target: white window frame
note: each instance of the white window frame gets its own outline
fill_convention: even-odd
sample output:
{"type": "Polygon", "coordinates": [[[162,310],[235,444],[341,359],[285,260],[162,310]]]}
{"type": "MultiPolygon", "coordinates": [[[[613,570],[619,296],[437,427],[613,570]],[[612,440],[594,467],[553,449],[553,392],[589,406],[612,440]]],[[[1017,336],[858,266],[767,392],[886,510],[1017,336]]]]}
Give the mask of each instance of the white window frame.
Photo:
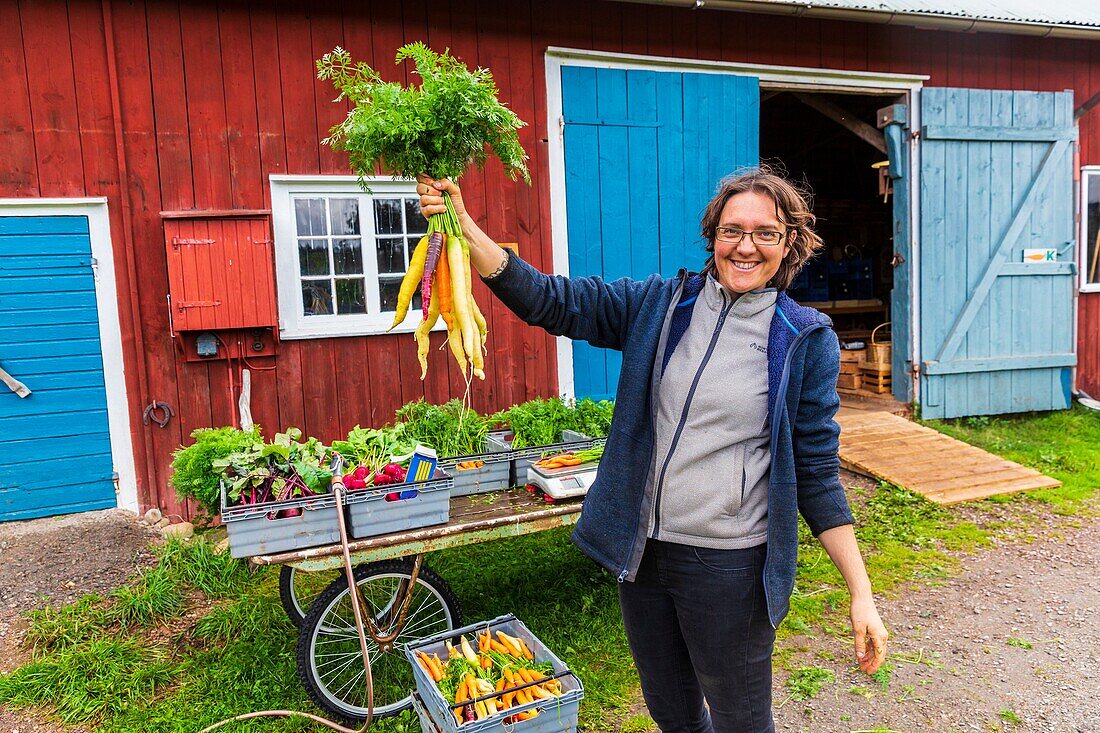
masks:
{"type": "MultiPolygon", "coordinates": [[[[373,193],[364,192],[356,176],[272,175],[270,179],[272,217],[279,313],[280,338],[285,340],[406,333],[412,333],[423,321],[420,309],[411,308],[404,321],[391,330],[393,312],[359,314],[305,315],[302,297],[296,224],[293,206],[293,199],[304,196],[342,197],[354,196],[360,199],[360,236],[363,242],[363,261],[367,298],[378,288],[377,267],[373,244],[376,235],[372,201],[375,196],[411,195],[415,193],[415,181],[394,180],[388,177],[370,177],[366,180],[373,193]]],[[[444,328],[441,321],[434,330],[444,328]]]]}
{"type": "Polygon", "coordinates": [[[1079,292],[1100,292],[1100,282],[1089,283],[1088,278],[1090,261],[1089,256],[1088,225],[1088,178],[1093,177],[1100,179],[1100,165],[1090,165],[1081,167],[1080,186],[1080,199],[1079,218],[1080,222],[1079,241],[1079,292]]]}

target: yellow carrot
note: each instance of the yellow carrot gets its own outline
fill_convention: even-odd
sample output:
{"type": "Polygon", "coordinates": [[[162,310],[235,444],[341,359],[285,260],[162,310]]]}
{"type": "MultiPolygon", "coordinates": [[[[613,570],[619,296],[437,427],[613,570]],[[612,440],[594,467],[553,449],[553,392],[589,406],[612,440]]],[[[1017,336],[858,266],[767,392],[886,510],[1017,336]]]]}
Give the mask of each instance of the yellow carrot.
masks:
{"type": "Polygon", "coordinates": [[[391,330],[402,322],[406,316],[413,296],[420,285],[422,278],[427,256],[428,242],[428,237],[424,236],[419,242],[413,253],[408,270],[402,282],[399,292],[397,306],[393,323],[387,330],[391,330]]]}
{"type": "Polygon", "coordinates": [[[417,328],[414,335],[418,345],[418,359],[421,366],[421,380],[425,380],[427,369],[427,356],[429,351],[430,345],[429,333],[434,326],[439,315],[440,300],[434,292],[430,305],[427,319],[423,320],[417,328]]]}
{"type": "Polygon", "coordinates": [[[470,265],[469,248],[465,240],[460,240],[461,244],[464,274],[465,296],[467,303],[471,334],[471,350],[467,350],[473,367],[472,372],[474,376],[480,379],[484,379],[483,340],[483,327],[477,321],[479,314],[472,294],[472,273],[470,265]]]}
{"type": "Polygon", "coordinates": [[[435,288],[440,294],[440,314],[446,324],[448,344],[461,372],[465,375],[467,368],[467,360],[463,349],[461,332],[454,314],[453,286],[450,274],[450,268],[447,253],[446,237],[444,245],[443,255],[439,258],[437,266],[438,279],[435,288]]]}
{"type": "Polygon", "coordinates": [[[454,313],[462,340],[463,350],[469,360],[473,361],[475,343],[476,325],[473,321],[468,302],[466,279],[466,269],[464,263],[462,241],[456,237],[448,237],[446,247],[450,270],[454,303],[454,313]]]}

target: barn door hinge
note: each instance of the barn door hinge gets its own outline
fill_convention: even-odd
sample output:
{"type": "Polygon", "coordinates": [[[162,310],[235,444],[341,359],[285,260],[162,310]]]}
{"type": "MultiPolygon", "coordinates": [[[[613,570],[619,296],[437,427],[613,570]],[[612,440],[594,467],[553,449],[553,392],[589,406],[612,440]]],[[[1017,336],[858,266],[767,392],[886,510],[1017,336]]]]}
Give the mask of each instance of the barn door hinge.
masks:
{"type": "Polygon", "coordinates": [[[176,305],[177,309],[182,312],[186,309],[192,308],[211,307],[215,307],[221,305],[221,300],[211,300],[209,301],[189,301],[181,302],[176,305]]]}
{"type": "Polygon", "coordinates": [[[565,120],[563,115],[561,115],[558,120],[559,134],[559,140],[563,140],[564,138],[565,120]]]}
{"type": "Polygon", "coordinates": [[[208,238],[204,239],[182,238],[173,236],[172,243],[173,248],[177,249],[182,246],[187,245],[211,245],[215,244],[217,240],[208,238]]]}
{"type": "Polygon", "coordinates": [[[97,258],[93,257],[90,260],[90,265],[92,270],[93,278],[94,282],[99,282],[99,266],[97,258]]]}
{"type": "Polygon", "coordinates": [[[253,244],[262,245],[270,245],[273,243],[271,239],[260,239],[258,240],[251,240],[253,244]]]}

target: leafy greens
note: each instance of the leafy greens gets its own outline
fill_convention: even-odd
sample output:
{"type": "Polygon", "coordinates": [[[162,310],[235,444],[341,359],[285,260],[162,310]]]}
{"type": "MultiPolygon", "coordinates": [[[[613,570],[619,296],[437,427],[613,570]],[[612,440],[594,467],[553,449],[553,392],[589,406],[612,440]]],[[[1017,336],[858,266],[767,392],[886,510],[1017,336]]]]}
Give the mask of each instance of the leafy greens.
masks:
{"type": "Polygon", "coordinates": [[[399,48],[395,63],[412,60],[421,79],[420,86],[384,82],[376,71],[363,62],[353,63],[350,53],[339,46],[316,62],[319,79],[331,81],[339,93],[335,101],[350,100],[354,105],[344,121],[332,127],[324,143],[348,153],[351,166],[359,175],[361,186],[379,165],[388,170],[396,177],[410,179],[423,171],[435,178],[456,178],[472,165],[482,168],[491,152],[500,159],[508,176],[530,182],[525,153],[516,132],[526,124],[498,100],[498,92],[490,72],[482,67],[472,71],[445,50],[441,55],[418,41],[399,48]]]}

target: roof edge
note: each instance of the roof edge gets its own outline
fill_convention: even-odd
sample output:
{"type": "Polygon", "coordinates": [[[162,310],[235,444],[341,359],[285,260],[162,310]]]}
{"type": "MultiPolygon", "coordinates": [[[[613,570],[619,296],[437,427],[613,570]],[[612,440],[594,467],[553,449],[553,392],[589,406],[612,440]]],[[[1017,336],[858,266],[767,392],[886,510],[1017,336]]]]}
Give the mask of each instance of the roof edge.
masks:
{"type": "Polygon", "coordinates": [[[923,29],[962,32],[988,32],[1030,36],[1100,40],[1100,26],[977,18],[952,14],[853,8],[840,8],[816,5],[810,0],[798,4],[773,0],[609,0],[615,2],[626,2],[696,9],[713,9],[820,19],[843,20],[885,25],[906,26],[923,29]]]}

